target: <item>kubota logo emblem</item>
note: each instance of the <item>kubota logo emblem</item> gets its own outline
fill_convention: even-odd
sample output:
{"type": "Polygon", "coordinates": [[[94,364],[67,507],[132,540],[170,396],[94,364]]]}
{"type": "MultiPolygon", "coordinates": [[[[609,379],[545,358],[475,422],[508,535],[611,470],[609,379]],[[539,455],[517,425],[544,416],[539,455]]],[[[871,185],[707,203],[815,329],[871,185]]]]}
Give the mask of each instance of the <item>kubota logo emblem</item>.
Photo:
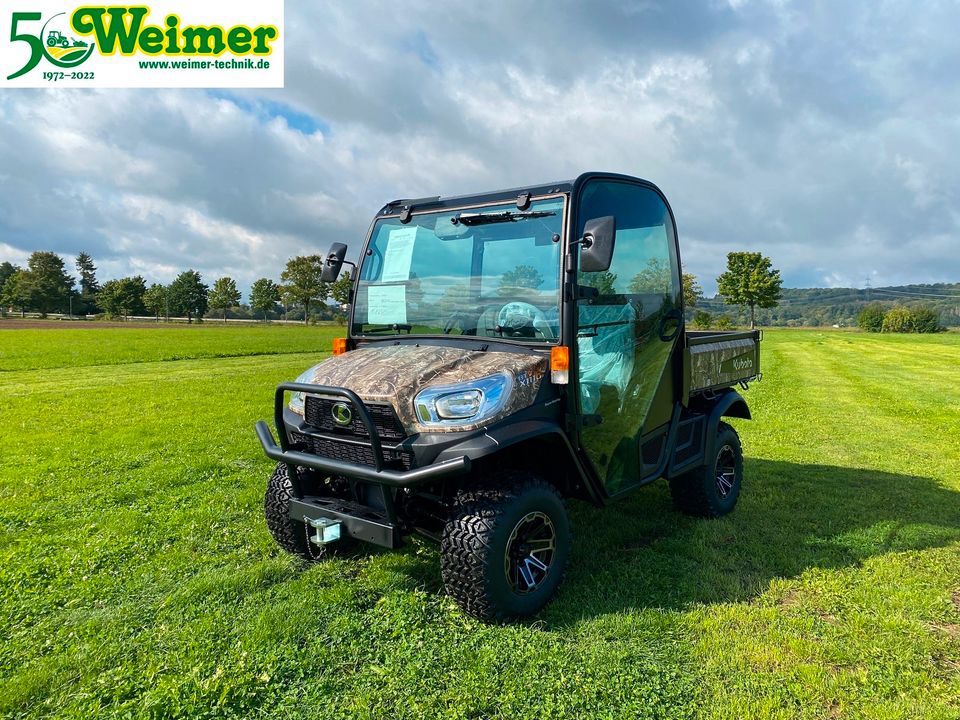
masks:
{"type": "Polygon", "coordinates": [[[334,421],[336,424],[343,426],[349,425],[352,420],[352,411],[349,405],[343,402],[336,402],[331,409],[331,414],[334,421]]]}

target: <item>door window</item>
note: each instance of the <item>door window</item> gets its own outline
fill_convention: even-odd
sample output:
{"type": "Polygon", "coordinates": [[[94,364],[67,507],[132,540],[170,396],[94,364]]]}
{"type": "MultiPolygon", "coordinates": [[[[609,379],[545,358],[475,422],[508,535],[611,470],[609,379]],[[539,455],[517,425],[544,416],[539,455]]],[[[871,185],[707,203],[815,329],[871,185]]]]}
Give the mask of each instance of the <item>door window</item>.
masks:
{"type": "Polygon", "coordinates": [[[579,283],[598,289],[598,297],[578,302],[578,335],[577,340],[580,413],[601,416],[601,424],[587,422],[581,436],[587,455],[610,494],[642,481],[638,438],[663,422],[663,409],[653,407],[654,396],[661,382],[673,382],[668,365],[675,337],[664,331],[668,313],[679,308],[680,290],[679,265],[670,215],[660,195],[648,187],[624,182],[594,181],[583,188],[579,212],[579,235],[588,219],[615,215],[617,228],[614,255],[608,272],[580,273],[579,283]]]}

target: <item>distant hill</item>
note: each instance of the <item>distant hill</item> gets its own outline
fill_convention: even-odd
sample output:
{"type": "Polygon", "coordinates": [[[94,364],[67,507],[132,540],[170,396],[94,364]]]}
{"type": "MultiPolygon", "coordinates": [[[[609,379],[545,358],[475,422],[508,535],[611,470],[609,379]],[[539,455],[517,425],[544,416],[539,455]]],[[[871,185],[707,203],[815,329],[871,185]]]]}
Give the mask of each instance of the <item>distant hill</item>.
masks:
{"type": "MultiPolygon", "coordinates": [[[[781,304],[776,308],[757,311],[757,324],[783,326],[855,326],[857,313],[868,303],[878,302],[887,307],[899,304],[910,306],[927,305],[939,312],[942,325],[951,327],[960,326],[960,283],[947,284],[924,284],[864,289],[844,288],[783,288],[781,304]]],[[[699,301],[696,309],[705,310],[715,316],[725,314],[738,324],[748,324],[749,313],[740,311],[738,307],[725,304],[720,296],[699,301]]]]}

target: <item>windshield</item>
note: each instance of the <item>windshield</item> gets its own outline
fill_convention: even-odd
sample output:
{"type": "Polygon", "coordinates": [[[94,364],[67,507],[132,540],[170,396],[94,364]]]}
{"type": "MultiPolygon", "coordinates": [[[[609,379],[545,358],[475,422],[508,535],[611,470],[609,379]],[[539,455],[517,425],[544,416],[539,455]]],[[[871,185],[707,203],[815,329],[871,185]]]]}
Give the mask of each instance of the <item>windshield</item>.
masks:
{"type": "Polygon", "coordinates": [[[414,215],[406,225],[396,217],[377,220],[361,270],[353,308],[352,334],[356,336],[419,335],[458,335],[499,338],[532,343],[556,342],[560,336],[559,321],[562,224],[564,215],[564,197],[555,197],[533,201],[523,212],[517,209],[515,202],[414,215]]]}

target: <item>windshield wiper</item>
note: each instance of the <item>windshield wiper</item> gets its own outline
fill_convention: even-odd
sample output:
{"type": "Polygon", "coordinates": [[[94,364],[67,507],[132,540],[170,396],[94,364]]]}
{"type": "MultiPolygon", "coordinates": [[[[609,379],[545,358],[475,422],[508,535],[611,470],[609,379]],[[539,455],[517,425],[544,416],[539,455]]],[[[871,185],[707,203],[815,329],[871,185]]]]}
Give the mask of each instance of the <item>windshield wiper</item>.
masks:
{"type": "Polygon", "coordinates": [[[412,325],[406,324],[391,324],[389,325],[371,326],[365,330],[361,329],[361,333],[366,334],[373,334],[389,332],[392,333],[398,333],[405,330],[407,334],[410,334],[412,330],[412,325]]]}
{"type": "Polygon", "coordinates": [[[461,213],[451,218],[450,222],[455,225],[460,224],[471,226],[493,224],[509,222],[515,222],[519,220],[547,217],[556,215],[556,212],[548,211],[524,211],[520,212],[504,211],[497,213],[461,213]]]}

